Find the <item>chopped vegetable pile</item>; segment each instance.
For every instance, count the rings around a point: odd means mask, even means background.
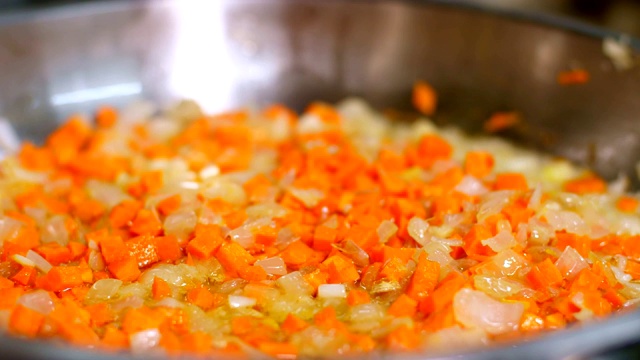
[[[386,351],[431,351],[462,348],[563,328],[572,323],[602,317],[635,303],[640,296],[640,221],[637,196],[625,193],[624,178],[609,184],[591,173],[561,160],[522,150],[494,137],[468,137],[455,128],[435,128],[425,117],[412,123],[391,121],[354,98],[335,106],[314,102],[300,115],[280,105],[207,116],[193,102],[184,102],[161,113],[144,103],[119,112],[107,106],[98,110],[94,122],[75,115],[50,136],[43,147],[25,143],[17,155],[4,159],[1,166],[0,197],[0,328],[25,338],[58,338],[83,347],[149,353],[267,354],[284,358]],[[435,108],[435,91],[425,83],[419,83],[413,98],[418,109],[431,115]]]

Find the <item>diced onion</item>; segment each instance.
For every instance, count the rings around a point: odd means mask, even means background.
[[[24,256],[17,254],[15,254],[10,257],[15,261],[15,262],[21,265],[31,267],[35,267],[35,263],[31,260],[27,258]]]
[[[102,279],[95,282],[88,291],[86,296],[86,300],[90,302],[98,302],[108,300],[112,298],[119,290],[123,283],[121,280],[113,279]]]
[[[429,223],[423,219],[416,217],[412,217],[409,222],[407,226],[407,231],[408,229],[409,234],[415,241],[424,246],[429,240],[429,235],[427,231],[429,227]]]
[[[45,273],[47,273],[52,267],[52,265],[45,259],[40,255],[32,250],[29,250],[26,254],[26,258],[32,261],[35,267],[39,270]]]
[[[229,295],[228,299],[230,308],[234,308],[251,307],[255,305],[258,301],[256,299],[244,296],[234,295]]]
[[[306,281],[302,275],[299,271],[295,271],[290,273],[279,278],[276,282],[286,293],[293,295],[309,295],[313,293],[313,289]]]
[[[564,277],[568,279],[568,280],[572,280],[579,272],[588,267],[586,260],[571,246],[567,246],[563,252],[560,256],[556,261],[555,264]]]
[[[48,292],[41,290],[37,290],[35,291],[29,292],[23,295],[18,298],[17,303],[22,305],[44,315],[48,314],[54,310],[54,304]]]
[[[398,230],[397,226],[393,220],[383,220],[380,224],[377,229],[377,233],[380,243],[386,243],[389,239],[395,235]]]
[[[159,346],[161,338],[161,332],[157,329],[148,329],[134,333],[129,336],[129,340],[132,352],[138,354],[148,354],[147,352]]]
[[[480,180],[470,175],[465,175],[460,182],[455,186],[454,190],[469,196],[480,196],[485,194],[489,191]]]
[[[167,216],[164,221],[164,229],[166,235],[172,235],[176,236],[180,240],[185,240],[193,231],[198,221],[198,218],[193,210],[189,210],[187,211],[181,211],[173,213]]]
[[[254,265],[259,266],[263,268],[267,274],[274,275],[287,275],[287,270],[286,265],[282,259],[283,258],[277,257],[273,257],[261,260],[256,261]]]
[[[345,286],[342,284],[323,284],[318,286],[318,297],[325,298],[346,298],[347,297]]]
[[[165,297],[156,303],[155,305],[159,307],[176,308],[180,308],[184,307],[184,304],[178,300],[171,297]]]
[[[490,334],[495,335],[517,330],[519,327],[520,320],[524,312],[524,304],[520,303],[504,303],[492,298],[480,291],[463,288],[455,294],[453,301],[453,309],[456,320],[465,326],[473,328],[479,328]]]
[[[503,230],[493,237],[486,239],[482,240],[481,243],[486,246],[489,246],[493,251],[498,252],[511,248],[517,244],[516,240],[511,232],[506,230]]]
[[[311,208],[316,206],[319,202],[321,200],[326,196],[321,190],[315,189],[301,189],[293,187],[289,187],[288,190],[293,196],[304,204],[307,208]]]

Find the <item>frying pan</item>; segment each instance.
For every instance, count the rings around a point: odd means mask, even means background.
[[[518,110],[525,120],[526,130],[516,134],[521,142],[592,167],[609,180],[623,173],[635,178],[635,165],[640,159],[640,71],[616,71],[602,52],[602,38],[620,35],[563,19],[492,10],[463,1],[349,1],[223,0],[217,1],[143,0],[98,2],[0,16],[0,115],[6,119],[0,137],[4,146],[18,139],[39,142],[70,113],[88,112],[103,103],[121,106],[139,99],[148,99],[163,106],[183,96],[200,102],[207,111],[218,111],[242,105],[282,102],[299,109],[312,100],[336,101],[351,95],[361,96],[380,109],[409,109],[410,89],[416,79],[428,80],[438,91],[441,101],[436,123],[455,123],[470,131],[477,131],[491,112]],[[463,356],[471,359],[530,358],[543,359],[593,356],[640,341],[640,312],[635,311],[532,339],[461,353],[402,355],[408,358]],[[47,343],[34,343],[0,335],[1,358],[82,359],[117,359],[117,354],[93,353]],[[557,72],[577,67],[588,70],[592,78],[583,86],[558,86],[556,80]],[[640,47],[633,38],[630,45]]]

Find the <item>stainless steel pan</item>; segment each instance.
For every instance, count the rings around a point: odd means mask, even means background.
[[[417,79],[426,79],[440,92],[441,104],[436,121],[456,123],[474,132],[493,111],[516,110],[524,115],[527,130],[518,134],[519,140],[582,163],[588,163],[608,179],[623,173],[635,176],[634,166],[640,159],[640,72],[636,69],[618,73],[601,51],[602,37],[618,35],[565,20],[512,13],[500,13],[460,1],[341,1],[231,0],[217,1],[143,0],[126,2],[112,1],[0,16],[0,116],[8,119],[21,139],[40,141],[67,115],[108,103],[120,106],[142,97],[163,104],[181,97],[193,98],[212,111],[250,103],[283,102],[298,108],[312,100],[335,101],[349,95],[362,96],[379,108],[407,109],[411,84]],[[592,355],[640,340],[640,312],[634,312],[589,325],[552,334],[533,341],[508,344],[463,354],[471,358],[560,358]],[[0,336],[0,358],[44,358],[48,359],[113,358],[117,355],[92,354],[64,347],[33,343]],[[557,86],[556,73],[578,66],[591,72],[591,82],[581,86]],[[453,355],[449,354],[425,354],[418,357]]]

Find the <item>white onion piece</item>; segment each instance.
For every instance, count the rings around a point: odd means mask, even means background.
[[[528,206],[528,208],[535,210],[537,210],[540,206],[543,193],[542,185],[539,182],[535,187],[529,199]]]
[[[531,217],[528,222],[530,234],[528,241],[538,245],[547,245],[555,233],[549,224],[542,221],[536,217]]]
[[[353,240],[349,239],[349,240],[345,241],[344,245],[341,251],[354,261],[357,266],[369,266],[369,254],[356,244]]]
[[[15,236],[23,225],[23,223],[17,220],[13,219],[9,217],[2,217],[0,220],[0,245],[6,240],[11,238]]]
[[[475,177],[470,175],[465,175],[462,179],[456,186],[454,190],[469,196],[480,196],[486,194],[489,190],[485,187],[483,183]]]
[[[274,275],[287,275],[287,270],[286,265],[281,257],[275,256],[277,257],[273,257],[261,260],[256,261],[254,265],[259,266],[263,268],[267,274]]]
[[[35,267],[35,263],[31,260],[27,258],[24,256],[17,254],[15,254],[11,256],[11,258],[12,260],[21,265],[29,267]]]
[[[52,266],[49,262],[40,255],[37,253],[31,250],[29,250],[26,254],[26,258],[32,261],[37,269],[45,273],[49,272],[50,269],[51,271]]]
[[[100,252],[93,250],[91,250],[89,254],[88,264],[90,268],[94,271],[103,271],[105,267],[104,259],[103,258]]]
[[[453,260],[450,254],[451,252],[451,247],[440,242],[432,241],[425,245],[423,249],[427,254],[427,259],[433,261],[438,262],[441,266],[443,268],[447,267]]]
[[[570,280],[574,278],[579,272],[588,267],[586,260],[576,250],[570,246],[567,246],[555,263],[558,269],[566,279]]]
[[[240,227],[230,231],[227,235],[233,241],[237,243],[245,249],[251,247],[255,243],[255,239],[254,235],[250,229],[244,226]]]
[[[198,221],[198,218],[193,210],[189,210],[187,211],[179,211],[171,214],[166,217],[164,221],[164,231],[166,235],[174,235],[177,239],[182,240],[186,240],[193,231]]]
[[[306,295],[310,295],[313,293],[313,289],[306,281],[302,275],[299,271],[295,271],[283,276],[276,280],[276,284],[280,286],[285,292],[291,295],[297,296]]]
[[[496,252],[500,252],[513,247],[513,246],[518,245],[512,233],[506,230],[502,230],[497,234],[493,237],[486,239],[482,240],[481,243],[486,246],[489,246],[492,250]]]
[[[254,298],[247,297],[245,296],[233,295],[229,295],[228,299],[229,305],[232,308],[250,307],[254,306],[257,302],[258,301]]]
[[[288,190],[293,196],[304,204],[307,208],[311,208],[316,206],[325,196],[324,192],[320,190],[316,189],[301,189],[293,187],[289,187]]]
[[[148,329],[146,330],[140,331],[130,335],[129,340],[132,352],[138,354],[147,354],[148,351],[158,347],[160,343],[161,337],[161,332],[157,329]]]
[[[346,298],[347,295],[345,287],[343,284],[323,284],[318,286],[318,297],[323,298]]]
[[[41,233],[41,239],[43,243],[50,243],[55,242],[63,246],[67,245],[69,241],[69,235],[65,223],[65,218],[60,215],[56,215],[52,217],[45,223],[44,228]]]
[[[129,308],[139,308],[143,306],[144,304],[144,299],[138,296],[128,296],[123,299],[116,302],[112,303],[112,309],[117,312]]]
[[[380,224],[377,229],[377,233],[380,243],[385,243],[392,237],[397,233],[398,228],[393,220],[383,220]]]
[[[88,291],[85,299],[88,301],[97,302],[105,301],[111,299],[119,290],[123,283],[121,280],[113,279],[103,279],[96,281]]]
[[[278,249],[283,249],[299,239],[293,232],[290,228],[286,227],[285,227],[281,229],[280,229],[278,233],[276,238],[275,245]]]
[[[175,299],[171,297],[166,297],[158,301],[155,305],[158,307],[176,308],[180,308],[184,307],[184,304],[178,300]]]
[[[131,199],[131,196],[127,195],[119,186],[112,184],[92,179],[87,181],[86,188],[90,196],[96,200],[103,204],[108,208],[112,208],[123,201]]]
[[[496,277],[477,275],[473,277],[475,288],[497,299],[502,299],[508,296],[515,295],[525,288],[523,284],[507,277]]]
[[[472,328],[479,328],[490,334],[495,335],[517,330],[522,316],[524,312],[524,304],[520,303],[504,303],[492,298],[480,291],[463,288],[455,294],[453,301],[453,309],[456,320],[465,326]]]
[[[510,190],[502,190],[488,193],[483,198],[478,210],[477,217],[478,222],[484,222],[485,219],[492,215],[500,213],[504,207],[509,203],[514,191]]]
[[[581,310],[578,312],[573,314],[575,318],[581,321],[585,321],[594,317],[594,312],[585,305],[584,300],[584,295],[582,292],[578,292],[570,298],[571,302]]]
[[[589,234],[590,229],[582,218],[577,213],[570,211],[565,211],[547,210],[545,215],[548,222],[554,230],[565,230],[570,233],[573,233],[579,235],[585,235]]]
[[[18,298],[17,303],[22,305],[28,308],[44,315],[48,314],[54,310],[54,304],[48,292],[43,290],[38,290],[31,292],[27,293]]]
[[[476,328],[468,329],[464,329],[457,325],[452,327],[446,328],[435,332],[429,335],[427,341],[429,348],[438,349],[459,349],[476,346],[489,343],[489,339],[486,333],[480,329]]]
[[[205,180],[219,175],[220,173],[220,168],[217,166],[213,164],[206,166],[200,170],[199,174],[198,174],[201,179]]]
[[[502,275],[509,276],[518,275],[518,276],[522,275],[527,271],[528,267],[528,263],[526,259],[521,255],[510,249],[507,249],[493,256],[492,261],[501,271]]]
[[[257,204],[247,207],[245,211],[249,219],[268,218],[279,218],[284,217],[288,214],[288,210],[283,206],[277,203],[273,202],[269,202],[265,203],[261,203]]]
[[[429,240],[429,235],[428,231],[429,227],[429,223],[425,220],[417,217],[412,217],[407,225],[408,227],[407,229],[409,234],[415,241],[424,246]]]

